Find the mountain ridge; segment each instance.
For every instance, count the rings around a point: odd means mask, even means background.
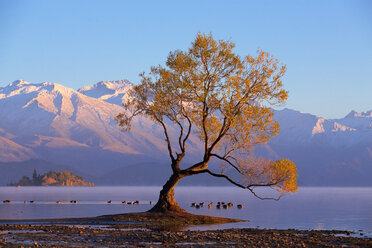
[[[56,83],[47,82],[35,84],[21,80],[17,80],[0,89],[0,162],[17,162],[40,159],[78,169],[84,172],[90,178],[94,178],[103,183],[111,181],[106,177],[119,170],[125,182],[126,170],[135,175],[138,164],[149,165],[142,173],[147,170],[155,175],[156,168],[150,164],[168,164],[169,160],[161,128],[147,118],[139,117],[133,123],[132,131],[128,133],[122,132],[115,121],[115,116],[123,110],[120,104],[128,97],[128,93],[134,84],[127,80],[103,81],[75,90]],[[281,110],[274,110],[274,119],[279,121],[281,132],[267,144],[261,146],[257,149],[259,154],[273,159],[286,157],[295,161],[300,171],[305,172],[310,176],[300,175],[300,179],[306,184],[323,184],[326,178],[319,182],[316,170],[332,176],[335,170],[339,174],[338,178],[343,177],[347,174],[372,172],[372,110],[360,113],[353,111],[341,119],[328,119],[286,108]],[[188,144],[191,154],[185,161],[191,161],[202,148],[197,137],[193,134]],[[174,137],[177,133],[177,129],[170,124],[169,134]]]

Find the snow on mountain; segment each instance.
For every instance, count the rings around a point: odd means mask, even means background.
[[[365,112],[363,112],[359,113],[353,110],[344,118],[353,118],[357,117],[364,118],[372,118],[372,110]]]
[[[360,130],[368,131],[372,131],[372,110],[369,111],[360,113],[359,113],[355,111],[352,111],[347,115],[343,118],[339,119],[334,120],[344,125]]]
[[[274,117],[280,124],[280,133],[267,144],[261,146],[256,152],[267,157],[278,159],[282,157],[286,157],[296,162],[300,172],[300,182],[304,184],[315,185],[327,185],[331,184],[344,185],[362,185],[367,182],[372,180],[372,178],[363,178],[366,172],[372,172],[372,167],[367,165],[372,164],[372,132],[364,132],[360,130],[358,125],[349,125],[341,120],[330,120],[310,114],[303,113],[290,109],[274,110]],[[363,117],[369,116],[367,112],[356,116],[359,118],[356,122]],[[354,175],[354,179],[344,178],[348,175]],[[118,92],[111,91],[109,95],[118,95]],[[105,101],[100,94],[96,96]],[[362,178],[359,182],[357,178]]]
[[[36,157],[50,156],[50,152],[57,147],[61,150],[82,149],[94,151],[104,151],[123,154],[140,154],[150,150],[163,152],[165,148],[160,132],[153,134],[144,131],[138,127],[140,122],[146,122],[146,119],[138,119],[136,127],[131,134],[121,132],[114,119],[117,114],[122,111],[121,107],[92,98],[58,84],[48,82],[39,84],[32,84],[24,81],[18,80],[5,87],[0,88],[0,128],[16,135],[7,141],[2,140],[2,146],[12,144],[14,148],[16,143],[21,144],[29,149],[36,151]],[[0,161],[9,161],[8,156],[5,152],[0,157]]]
[[[280,124],[280,133],[259,150],[261,155],[268,156],[274,159],[278,159],[284,157],[291,159],[295,162],[299,171],[299,182],[303,185],[361,185],[371,185],[372,179],[372,129],[367,130],[363,128],[363,123],[369,114],[364,114],[351,117],[346,117],[342,119],[329,120],[309,114],[302,113],[291,109],[276,110],[274,117]],[[353,122],[346,122],[351,118]]]
[[[124,109],[120,106],[134,84],[126,80],[112,81],[103,81],[76,91],[58,84],[48,82],[36,84],[18,80],[0,89],[0,162],[25,161],[33,158],[57,164],[67,165],[84,173],[91,178],[101,175],[100,182],[113,183],[107,176],[119,171],[116,183],[122,183],[121,178],[129,177],[139,171],[149,171],[148,176],[155,175],[156,167],[169,163],[162,129],[147,118],[141,117],[134,120],[130,134],[122,132],[115,121],[115,116]],[[372,178],[368,177],[372,172],[372,111],[361,113],[352,112],[344,118],[331,120],[289,109],[274,110],[274,118],[279,122],[281,132],[267,144],[260,147],[260,153],[268,157],[275,158],[286,157],[296,162],[300,176],[300,183],[307,185],[326,185],[331,184],[344,185],[361,185],[365,182],[372,182]],[[202,149],[197,137],[192,135],[188,146],[192,157]],[[171,137],[177,137],[177,129],[170,124],[168,132]],[[132,166],[128,170],[124,166]],[[357,179],[350,179],[350,175]]]
[[[355,129],[332,120],[328,120],[314,115],[301,113],[301,112],[288,109],[285,109],[280,111],[275,111],[275,118],[280,122],[282,133],[286,134],[291,133],[290,137],[294,139],[298,139],[304,142],[311,139],[313,136],[321,134],[326,135],[330,134],[334,137],[337,132],[348,132],[355,131]],[[78,90],[80,93],[111,103],[121,106],[123,100],[126,98],[129,91],[133,86],[133,84],[127,80],[120,80],[116,81],[103,81],[90,86],[84,87]]]
[[[123,153],[138,153],[133,147],[128,145],[130,141],[134,142],[133,138],[124,135],[117,126],[114,117],[122,110],[119,106],[100,101],[58,84],[48,82],[40,84],[32,84],[21,81],[17,81],[4,88],[0,89],[0,93],[2,97],[0,101],[2,108],[0,109],[1,127],[13,133],[16,133],[18,138],[24,135],[28,136],[33,135],[43,139],[42,137],[51,137],[49,140],[53,138],[55,144],[59,139],[61,146],[64,142],[68,146],[74,143]],[[62,138],[67,139],[71,139],[71,142],[62,141]]]
[[[327,139],[326,143],[335,146],[348,144],[348,140],[343,137],[350,135],[348,133],[355,131],[355,129],[339,123],[333,120],[329,120],[309,114],[305,114],[298,111],[287,109],[282,109],[284,110],[275,111],[275,119],[280,123],[281,132],[276,140],[281,142],[285,141],[286,143],[295,141],[301,143],[310,143],[315,141],[318,143],[324,143],[325,139]],[[82,93],[101,100],[119,105],[121,105],[123,100],[127,95],[129,91],[133,86],[133,84],[126,80],[120,80],[118,81],[103,81],[93,85],[84,87],[78,91]],[[194,142],[198,142],[195,138]]]
[[[343,145],[348,142],[347,136],[353,136],[356,130],[356,129],[341,124],[333,120],[329,120],[310,114],[308,114],[286,108],[286,109],[274,111],[274,119],[277,120],[280,125],[280,132],[278,136],[272,140],[275,142],[279,142],[283,143],[297,142],[302,144],[318,142],[324,143],[326,140],[326,144],[336,146]]]
[[[0,141],[0,147],[8,147],[1,150],[10,152],[0,152],[0,161],[15,161],[11,154],[19,153],[19,159],[37,158],[60,164],[65,164],[88,168],[94,173],[99,171],[112,169],[151,157],[153,159],[163,157],[168,153],[165,144],[162,129],[147,118],[141,117],[135,119],[130,133],[122,132],[115,120],[116,115],[124,110],[118,105],[109,102],[127,91],[131,84],[126,81],[106,82],[101,82],[91,87],[85,87],[84,93],[95,93],[96,98],[90,97],[72,89],[63,86],[59,84],[47,82],[38,84],[29,83],[22,80],[18,80],[0,89],[0,130],[6,130],[7,136]],[[198,144],[191,145],[191,151],[198,151]],[[169,133],[175,135],[177,130],[170,128]],[[108,88],[112,94],[108,97]]]
[[[82,87],[77,91],[85,95],[105,101],[111,103],[121,106],[123,101],[127,96],[128,91],[133,87],[133,85],[130,81],[126,80],[120,80],[116,81],[102,81],[95,84],[91,86]]]

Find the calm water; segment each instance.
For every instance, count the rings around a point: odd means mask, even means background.
[[[280,201],[267,200],[263,201],[253,197],[248,192],[238,188],[222,187],[176,187],[176,199],[183,208],[192,213],[244,219],[249,220],[249,222],[201,227],[197,229],[244,227],[274,228],[285,229],[289,228],[302,229],[332,229],[356,231],[361,230],[368,235],[372,235],[372,188],[320,188],[302,187],[297,193],[285,195]],[[149,201],[156,202],[161,187],[24,187],[20,188],[12,187],[0,187],[0,219],[23,219],[44,218],[89,217],[108,214],[145,211],[150,208]],[[190,202],[208,202],[212,201],[216,202],[220,201],[231,202],[235,204],[243,204],[244,208],[240,210],[234,207],[227,210],[223,209],[217,210],[214,205],[210,211],[207,206],[200,209],[190,208]],[[120,202],[124,200],[130,201],[139,200],[141,205],[124,205]],[[33,204],[24,204],[24,200],[35,200]],[[6,199],[13,200],[10,204],[2,203]],[[78,200],[78,204],[71,204],[69,200]],[[63,204],[55,204],[58,199]],[[112,200],[111,205],[106,202]]]

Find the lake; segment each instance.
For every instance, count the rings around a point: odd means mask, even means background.
[[[320,230],[325,229],[331,229],[357,231],[361,230],[370,237],[372,233],[372,188],[300,187],[297,193],[284,195],[279,201],[267,200],[260,200],[251,195],[247,190],[231,187],[176,187],[176,199],[181,207],[192,213],[250,220],[247,222],[208,226],[199,226],[195,228],[200,230],[211,229],[251,227],[285,229],[292,228],[305,230],[310,229]],[[151,208],[149,201],[156,202],[161,187],[98,187],[0,187],[0,219],[28,219],[78,217],[90,217],[102,215],[145,211]],[[203,202],[207,204],[212,201],[216,204],[210,209],[206,207],[198,209],[189,206],[193,202]],[[218,201],[233,202],[235,207],[227,209],[217,209],[215,206]],[[124,200],[130,201],[139,200],[140,205],[125,205],[120,202]],[[236,204],[243,204],[243,209],[237,209]],[[69,200],[78,200],[78,204],[71,204]],[[11,203],[2,203],[8,199],[14,201]],[[268,194],[267,190],[261,190],[261,194]],[[56,204],[56,201],[61,201],[61,204]],[[28,203],[31,199],[35,203]],[[111,199],[111,204],[106,202]],[[27,200],[27,205],[23,202]]]

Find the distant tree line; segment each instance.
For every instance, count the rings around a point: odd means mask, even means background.
[[[85,182],[81,177],[74,174],[65,170],[58,172],[50,171],[41,175],[37,173],[35,168],[33,172],[32,178],[26,177],[28,176],[24,176],[17,182],[11,182],[8,186],[94,186],[94,183]]]

